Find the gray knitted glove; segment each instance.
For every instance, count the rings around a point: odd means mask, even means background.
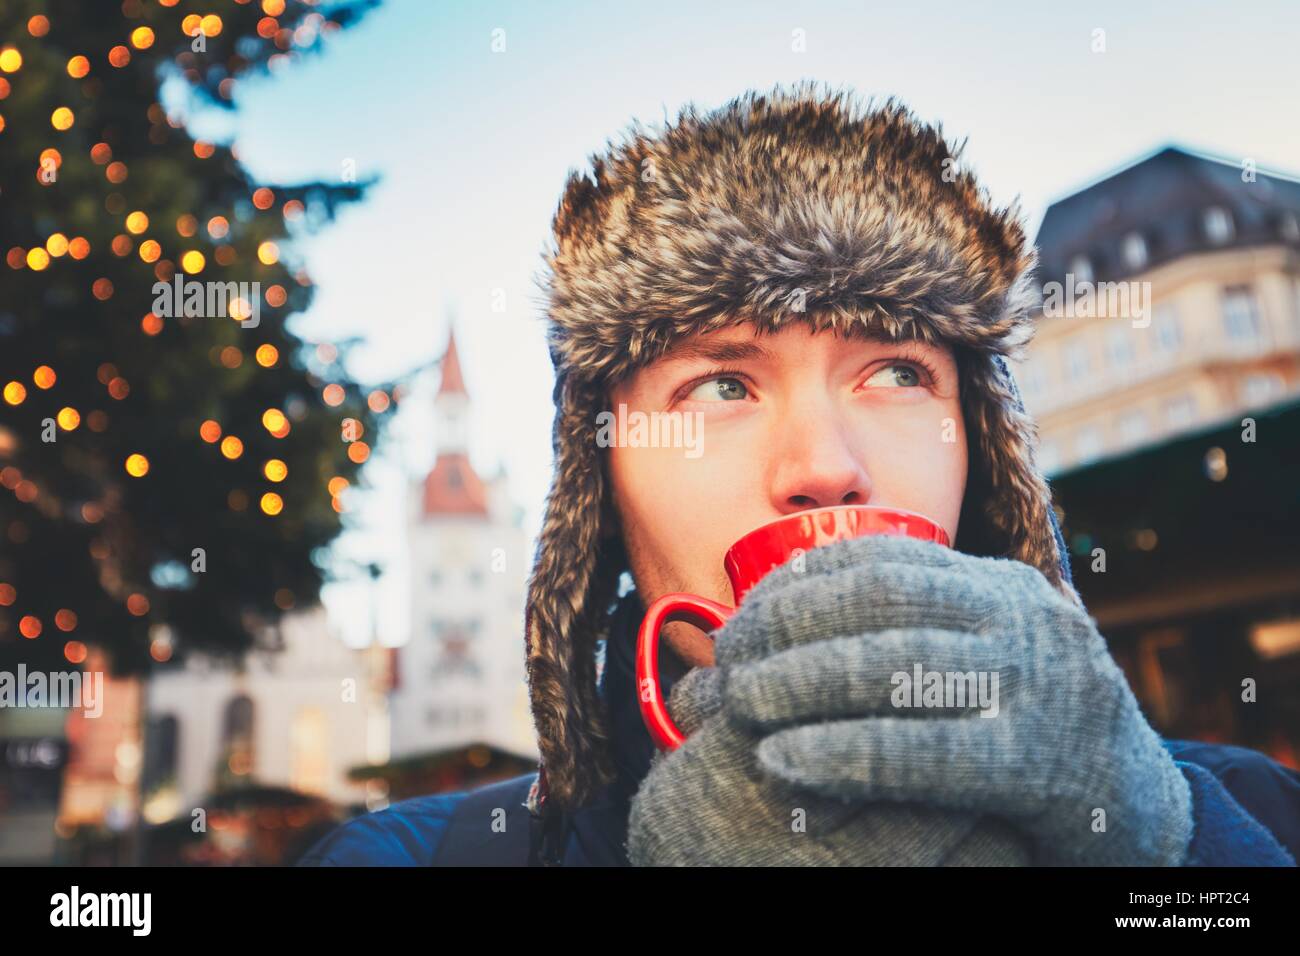
[[[871,535],[814,549],[806,554],[802,570],[787,563],[760,581],[714,640],[726,715],[763,739],[756,752],[763,767],[780,778],[828,796],[909,802],[999,815],[1034,839],[1037,863],[1088,865],[1181,865],[1194,828],[1190,787],[1142,713],[1124,677],[1088,615],[1053,589],[1037,570],[1013,560],[973,557],[925,541]],[[909,688],[918,667],[925,672],[984,675],[987,700],[958,707],[957,681],[926,694]]]
[[[675,752],[657,755],[631,806],[627,848],[633,865],[936,865],[959,866],[1029,865],[1031,849],[1028,840],[994,817],[885,802],[876,805],[823,797],[767,777],[758,765],[754,747],[760,738],[741,729],[720,712],[719,675],[716,668],[694,668],[676,683],[668,701],[669,712],[689,739]]]

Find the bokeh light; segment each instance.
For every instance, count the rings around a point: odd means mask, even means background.
[[[272,434],[275,435],[286,430],[288,426],[288,420],[280,409],[271,408],[264,411],[261,421],[265,429]]]
[[[139,478],[144,476],[148,473],[150,466],[149,460],[144,455],[137,453],[132,453],[126,460],[125,467],[126,472],[133,477]]]

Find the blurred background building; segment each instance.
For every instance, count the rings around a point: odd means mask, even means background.
[[[1167,735],[1245,743],[1296,767],[1300,740],[1300,469],[1300,182],[1168,147],[1051,204],[1037,236],[1044,307],[1024,365],[1017,371],[1027,408],[1039,423],[1041,461],[1052,480],[1071,546],[1078,587],[1158,729]],[[1066,293],[1064,303],[1045,297],[1053,282]]]
[[[431,471],[410,489],[408,537],[411,574],[411,628],[408,642],[397,649],[392,704],[392,755],[399,765],[386,771],[395,795],[466,786],[475,780],[496,778],[532,766],[537,754],[526,683],[523,617],[527,546],[520,510],[511,503],[503,469],[488,481],[479,476],[469,459],[470,407],[453,331],[441,363],[442,377],[435,400],[437,457]],[[405,782],[392,771],[403,767],[416,777]],[[435,770],[440,774],[435,781],[426,775]]]

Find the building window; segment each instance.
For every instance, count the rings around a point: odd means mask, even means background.
[[[1070,261],[1068,267],[1068,271],[1074,275],[1076,284],[1083,282],[1092,282],[1094,277],[1092,265],[1089,259],[1084,256],[1077,256]]]
[[[1130,445],[1139,443],[1147,437],[1148,426],[1146,413],[1140,410],[1135,410],[1126,413],[1120,417],[1119,424],[1120,435],[1123,442]]]
[[[1224,290],[1222,307],[1225,329],[1230,340],[1238,342],[1256,342],[1261,336],[1261,324],[1258,304],[1251,288],[1247,286],[1232,286]]]
[[[1153,322],[1157,346],[1162,351],[1170,353],[1177,351],[1182,345],[1181,323],[1176,308],[1171,304],[1164,304],[1156,307]]]
[[[327,715],[320,707],[308,706],[299,709],[295,716],[290,730],[291,748],[291,785],[301,793],[326,794],[329,783],[329,736]]]
[[[1123,240],[1121,246],[1121,256],[1126,266],[1133,270],[1139,270],[1145,267],[1148,261],[1148,251],[1146,242],[1143,236],[1137,233],[1130,233]]]
[[[1194,394],[1188,393],[1171,399],[1166,405],[1166,418],[1170,427],[1179,428],[1190,425],[1195,421],[1197,413],[1197,402]]]
[[[249,778],[255,769],[255,709],[253,700],[247,694],[241,694],[229,699],[223,717],[221,740],[223,764],[218,769],[219,778],[225,781]]]
[[[1100,429],[1095,426],[1087,426],[1079,431],[1076,437],[1076,456],[1080,462],[1090,461],[1100,456],[1103,446],[1103,442]]]
[[[1067,380],[1076,381],[1087,376],[1090,370],[1090,363],[1088,351],[1088,343],[1080,337],[1066,344],[1064,352]]]
[[[1280,376],[1275,373],[1253,373],[1246,376],[1242,386],[1242,398],[1247,405],[1256,406],[1267,404],[1283,393],[1284,385]]]
[[[1206,209],[1203,215],[1203,226],[1206,236],[1212,244],[1221,245],[1232,239],[1234,234],[1234,226],[1232,218],[1228,210],[1222,207],[1217,206]]]
[[[1279,224],[1279,231],[1283,239],[1287,241],[1294,242],[1300,241],[1300,219],[1295,212],[1289,212],[1284,214]]]
[[[1122,325],[1111,327],[1108,333],[1107,342],[1107,353],[1110,364],[1115,367],[1124,367],[1130,365],[1134,359],[1135,352],[1131,329],[1127,326]]]
[[[145,758],[142,779],[142,789],[147,796],[165,787],[176,787],[178,774],[179,726],[177,717],[169,714],[148,718],[145,740]]]

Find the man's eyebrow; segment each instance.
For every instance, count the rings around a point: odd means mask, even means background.
[[[776,358],[775,353],[756,342],[748,341],[733,342],[705,340],[686,340],[675,346],[661,356],[660,362],[667,362],[679,360],[705,359],[717,362],[733,362],[749,360],[772,361]]]

